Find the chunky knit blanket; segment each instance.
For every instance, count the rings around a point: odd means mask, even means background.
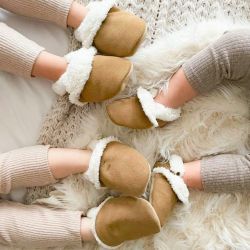
[[[182,117],[165,128],[136,131],[115,126],[108,119],[105,113],[104,104],[89,105],[82,108],[69,103],[67,96],[59,97],[45,120],[38,143],[43,144],[49,144],[56,147],[68,147],[85,148],[91,140],[113,135],[134,147],[144,154],[152,166],[159,156],[167,158],[169,153],[176,153],[181,155],[186,161],[200,158],[204,156],[229,152],[247,152],[246,138],[249,133],[249,112],[248,93],[245,87],[223,86],[205,96],[201,96],[190,102],[183,107]],[[222,34],[226,30],[230,29],[241,20],[245,20],[243,26],[250,25],[245,21],[250,21],[250,1],[246,0],[141,0],[119,0],[118,5],[122,8],[128,10],[143,18],[148,24],[147,36],[140,50],[130,59],[134,62],[135,70],[129,86],[119,97],[133,95],[139,85],[153,91],[155,87],[159,87],[182,63]],[[210,194],[191,190],[190,203],[189,207],[179,204],[176,208],[171,218],[158,235],[126,243],[121,249],[250,249],[250,194]],[[90,208],[99,204],[108,194],[103,191],[98,191],[90,184],[84,181],[81,175],[76,175],[67,178],[54,186],[30,188],[26,200],[28,204],[35,201],[46,204],[52,207],[61,207],[74,210],[81,210],[85,212]],[[71,32],[71,50],[75,50],[80,46],[73,37]],[[83,249],[94,249],[96,245],[84,244]],[[77,0],[87,5],[87,0]]]

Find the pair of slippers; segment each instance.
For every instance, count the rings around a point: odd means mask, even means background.
[[[132,56],[145,37],[146,31],[146,25],[144,21],[131,13],[115,8],[115,0],[107,0],[102,2],[91,2],[87,7],[88,12],[84,20],[75,32],[75,38],[82,43],[83,47],[76,51],[72,52],[65,56],[68,63],[67,70],[53,86],[54,91],[61,96],[68,93],[70,101],[74,104],[82,106],[88,103],[101,102],[112,98],[122,91],[126,86],[133,69],[132,63],[123,57]],[[136,97],[133,97],[115,101],[107,105],[107,112],[112,122],[118,125],[136,129],[143,129],[153,127],[162,126],[165,122],[177,119],[180,115],[180,110],[169,108],[155,102],[152,95],[145,89],[139,88]]]
[[[150,166],[144,156],[134,149],[122,143],[114,137],[108,137],[98,141],[94,147],[90,161],[89,168],[84,176],[87,180],[94,184],[97,189],[104,188],[117,192],[117,197],[109,197],[97,207],[90,209],[87,215],[92,221],[92,231],[98,243],[102,246],[109,249],[118,247],[126,241],[136,239],[158,233],[170,215],[176,203],[180,201],[187,204],[189,194],[188,190],[181,176],[183,175],[184,169],[182,160],[179,156],[173,155],[168,163],[158,162],[155,166],[152,174]],[[141,197],[145,192],[150,183],[150,196],[148,201]]]

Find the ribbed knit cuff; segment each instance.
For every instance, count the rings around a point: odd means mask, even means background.
[[[36,145],[38,146],[28,147],[11,151],[0,155],[0,193],[9,193],[13,189],[20,187],[24,187],[41,186],[51,184],[56,182],[56,180],[53,176],[51,172],[49,167],[48,156],[48,152],[49,146]]]
[[[191,64],[191,61],[189,61],[181,66],[184,72],[186,78],[188,82],[194,90],[201,94],[204,92],[206,91],[204,89],[203,91],[202,85],[199,78],[195,72],[194,68],[192,67],[194,66],[192,62]]]
[[[27,247],[27,249],[33,249],[37,247],[44,249],[50,247],[64,247],[68,246],[81,248],[82,244],[81,235],[81,222],[82,212],[78,211],[70,211],[59,209],[52,209],[44,207],[40,205],[23,205],[23,204],[6,201],[0,201],[0,244],[5,245],[19,247]]]
[[[209,49],[205,49],[194,56],[181,66],[187,79],[192,88],[200,94],[204,94],[208,92],[213,88],[216,86],[217,81],[213,75],[212,76],[210,72],[211,67],[214,63],[211,58],[210,56]]]
[[[71,5],[73,1],[74,0],[1,0],[1,2],[0,6],[5,9],[18,14],[43,20],[53,22],[58,25],[63,27],[67,27],[67,19]]]
[[[45,49],[34,42],[25,37],[13,29],[3,23],[0,23],[0,69],[8,72],[14,74],[25,77],[30,77],[32,72],[33,66],[38,56],[38,55]]]
[[[218,156],[203,158],[201,161],[201,173],[202,183],[205,191],[210,192],[233,192],[240,191],[249,190],[250,186],[250,155],[245,156],[241,155],[227,154],[223,154]]]
[[[181,66],[187,79],[192,88],[201,94],[205,94],[215,87],[221,83],[223,73],[219,63],[222,61],[226,64],[225,58],[222,58],[220,54],[223,49],[224,41],[219,41],[221,42],[216,41],[215,43],[205,48],[196,54],[188,60]],[[230,47],[227,49],[230,50]]]
[[[199,93],[204,94],[213,89],[218,85],[230,82],[232,83],[247,82],[249,81],[250,41],[250,33],[248,29],[237,30],[228,32],[223,35],[217,40],[205,48],[185,62],[182,67],[186,77],[191,86]]]

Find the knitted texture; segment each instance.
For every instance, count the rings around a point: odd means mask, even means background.
[[[70,8],[73,1],[74,0],[52,0],[54,1],[46,0],[17,0],[13,1],[5,0],[1,0],[0,5],[3,9],[22,15],[48,21],[53,22],[58,25],[63,27],[67,27],[67,19],[69,11]]]
[[[39,54],[45,49],[19,33],[10,27],[3,23],[0,23],[0,30],[1,34],[0,47],[1,49],[0,54],[1,58],[0,63],[0,68],[5,71],[18,75],[28,78],[32,76],[31,75],[34,63]],[[15,51],[15,53],[12,52]]]
[[[8,201],[0,200],[0,221],[1,225],[0,232],[1,237],[0,238],[1,250],[10,249],[3,246],[10,245],[12,250],[14,246],[21,246],[28,249],[34,249],[43,246],[43,249],[52,245],[60,247],[67,245],[80,248],[82,244],[80,232],[80,227],[81,213],[80,211],[54,210],[38,205],[26,205]],[[67,241],[65,244],[65,237]]]
[[[0,194],[8,194],[10,191],[19,187],[25,187],[29,184],[29,187],[38,185],[41,186],[50,184],[56,182],[50,170],[48,160],[48,150],[49,146],[44,146],[38,145],[36,146],[17,149],[0,155],[0,161],[1,170],[0,183]]]
[[[45,120],[38,142],[40,144],[48,144],[58,147],[73,147],[84,148],[94,139],[109,136],[116,136],[122,141],[134,147],[146,156],[152,166],[159,156],[167,157],[169,152],[179,154],[187,161],[218,153],[235,152],[246,152],[244,135],[249,134],[249,113],[247,105],[248,99],[244,90],[231,85],[212,92],[206,96],[200,96],[183,107],[182,117],[172,124],[161,129],[151,129],[143,131],[135,131],[113,125],[107,118],[104,105],[87,105],[83,107],[78,107],[68,102],[68,96],[59,97]],[[157,236],[126,243],[121,249],[227,249],[249,249],[249,235],[245,232],[249,226],[242,222],[249,221],[250,199],[249,195],[238,194],[232,195],[219,194],[215,196],[210,194],[190,192],[190,207],[178,206],[169,222]],[[212,0],[171,0],[167,1],[159,0],[119,0],[118,6],[132,12],[141,17],[147,22],[148,28],[147,36],[141,47],[151,46],[159,37],[184,27],[191,20],[199,21],[217,18],[221,12],[235,20],[245,19],[250,20],[250,2],[243,0],[230,0],[226,1]],[[48,197],[51,190],[57,189],[56,193],[52,192],[49,200],[43,199],[39,201],[55,207],[69,208],[73,210],[81,209],[85,215],[88,208],[99,205],[107,194],[98,192],[80,177],[68,177],[59,185],[40,188],[30,188],[25,202],[30,203],[37,199]],[[70,51],[80,47],[79,43],[73,38],[73,33],[71,33]],[[118,97],[135,94],[136,90],[133,86]],[[239,227],[241,230],[241,234],[236,233]],[[216,214],[220,214],[220,220],[217,219]],[[230,223],[232,216],[235,224]],[[79,1],[86,5],[88,1]],[[231,205],[232,210],[226,210]],[[211,239],[213,245],[208,245]],[[85,244],[84,249],[89,248]],[[59,193],[59,198],[55,195]],[[233,216],[230,211],[234,211]],[[236,224],[240,226],[235,228]]]

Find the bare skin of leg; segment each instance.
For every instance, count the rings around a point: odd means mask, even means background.
[[[195,91],[188,82],[182,68],[180,68],[173,76],[170,80],[169,83],[167,91],[163,90],[159,92],[155,98],[155,101],[164,105],[171,108],[177,108],[182,106],[185,102],[189,101],[198,95],[198,92]]]
[[[184,163],[184,167],[185,171],[184,174],[183,179],[186,185],[190,188],[194,189],[203,190],[203,187],[201,177],[201,172],[200,161],[192,161],[194,162]]]
[[[89,150],[72,149],[64,148],[50,148],[48,154],[48,159],[51,172],[55,179],[61,179],[73,174],[82,173],[86,172],[88,168],[92,152]]]
[[[33,67],[32,74],[32,76],[37,77],[39,77],[54,81],[58,80],[62,74],[66,71],[67,67],[67,63],[65,59],[65,58],[55,55],[45,51],[41,52],[36,61]],[[83,5],[76,2],[73,2],[70,10],[69,13],[67,21],[68,26],[74,28],[74,29],[78,27],[84,19],[87,13],[87,10]]]
[[[87,10],[84,5],[80,4],[76,2],[73,2],[70,9],[67,21],[67,25],[75,29],[80,26],[81,23],[85,17],[87,13]]]
[[[192,99],[198,95],[198,93],[191,86],[187,80],[183,70],[180,68],[173,76],[170,80],[167,91],[163,90],[159,92],[155,98],[155,101],[164,105],[171,108],[177,108],[182,106],[186,102]],[[200,169],[200,161],[193,161],[195,162],[184,163],[185,173],[183,177],[184,181],[188,187],[201,190],[203,189],[202,185]]]

